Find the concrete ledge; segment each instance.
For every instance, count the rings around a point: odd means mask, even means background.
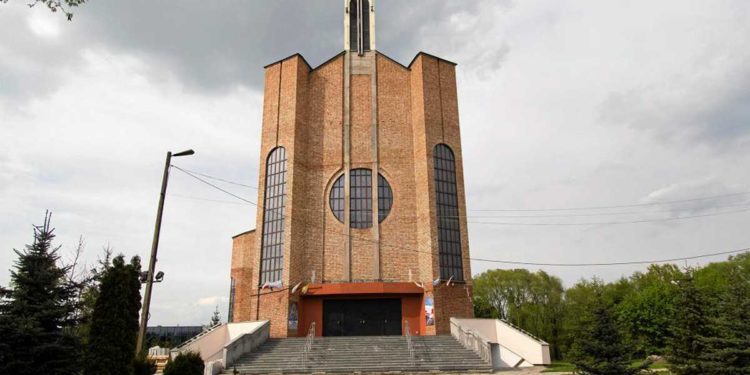
[[[225,369],[229,369],[241,356],[254,350],[267,341],[270,336],[270,321],[266,320],[267,321],[262,321],[260,325],[255,327],[250,331],[244,333],[232,340],[224,346],[223,353],[223,363]]]

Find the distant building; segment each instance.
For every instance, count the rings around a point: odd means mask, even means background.
[[[200,333],[205,329],[201,326],[155,326],[153,327],[147,327],[146,336],[146,344],[152,344],[147,346],[161,345],[160,346],[176,347],[184,342]]]
[[[304,336],[314,321],[317,336],[402,334],[407,323],[412,335],[447,334],[450,330],[449,317],[473,317],[472,292],[455,69],[454,63],[420,52],[407,67],[375,50],[375,6],[366,0],[346,0],[344,51],[314,69],[298,54],[266,66],[257,219],[259,229],[236,235],[233,240],[231,275],[230,322],[270,319],[272,337]]]

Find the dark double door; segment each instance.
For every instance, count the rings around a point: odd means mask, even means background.
[[[323,336],[365,336],[402,335],[401,322],[401,299],[368,299],[366,300],[324,300],[323,305]]]

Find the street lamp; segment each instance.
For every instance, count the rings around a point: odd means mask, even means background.
[[[154,276],[155,266],[157,259],[157,253],[164,203],[172,157],[188,156],[196,153],[191,149],[174,154],[168,152],[166,158],[159,202],[149,263],[147,274],[145,276],[146,287],[140,320],[138,339],[136,345],[136,355],[140,353],[143,348],[148,320],[152,288],[154,281]],[[157,277],[159,282],[163,279],[164,273],[160,271]]]

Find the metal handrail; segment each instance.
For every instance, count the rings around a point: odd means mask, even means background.
[[[547,344],[547,342],[518,326],[505,319],[497,319],[499,320],[512,328],[517,330],[521,332],[535,340],[542,343]]]
[[[314,344],[315,330],[315,322],[312,322],[308,330],[305,343],[303,347],[302,354],[303,363],[306,367],[309,354],[312,350],[313,342]]]
[[[407,344],[407,349],[409,354],[410,362],[411,366],[414,366],[414,348],[413,343],[411,337],[409,324],[407,319],[404,323],[405,336]]]
[[[464,327],[451,320],[451,325],[456,326],[458,335],[456,338],[463,346],[474,351],[486,362],[491,363],[492,359],[490,344],[490,342],[480,334],[477,330]]]

